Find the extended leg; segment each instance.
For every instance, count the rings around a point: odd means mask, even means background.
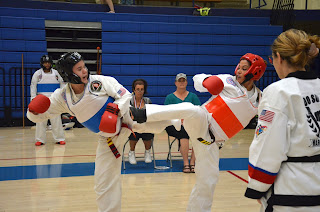
[[[178,119],[191,119],[196,120],[199,115],[202,111],[203,110],[199,107],[201,106],[196,106],[191,103],[185,102],[186,103],[182,103],[170,105],[160,105],[150,104],[146,105],[146,114],[147,122],[161,121],[165,120]]]
[[[206,145],[198,141],[198,137],[208,141],[212,141],[209,133],[208,126],[207,113],[204,111],[203,113],[199,113],[198,117],[198,122],[194,123],[194,120],[188,120],[188,119],[184,121],[184,127],[188,133],[194,150],[196,161],[195,171],[196,175],[196,183],[191,193],[188,204],[187,211],[192,212],[211,212],[214,191],[216,185],[218,181],[219,171],[219,151],[218,146],[214,143],[210,145]]]

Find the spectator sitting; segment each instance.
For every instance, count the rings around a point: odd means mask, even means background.
[[[176,87],[177,87],[175,92],[168,95],[167,96],[165,100],[165,105],[171,104],[175,104],[183,102],[190,102],[194,104],[195,105],[199,105],[201,104],[199,99],[196,94],[193,93],[186,90],[187,85],[188,83],[186,74],[182,73],[180,73],[176,75],[175,83]],[[166,133],[167,131],[168,135],[174,137],[179,140],[180,151],[183,158],[184,165],[183,170],[184,173],[194,173],[195,163],[195,157],[193,149],[192,150],[191,158],[189,163],[188,155],[189,149],[189,137],[183,126],[182,126],[180,131],[177,131],[174,126],[170,126],[166,128]]]
[[[154,138],[154,134],[148,133],[141,133],[143,134],[136,133],[134,134],[132,133],[129,138],[130,140],[129,162],[131,164],[137,164],[137,162],[135,156],[135,149],[137,142],[141,137],[143,141],[145,146],[145,153],[144,160],[145,158],[145,163],[151,163],[152,161],[150,153],[150,151],[152,143],[152,139]],[[151,100],[147,97],[143,97],[147,92],[147,82],[143,79],[137,79],[133,81],[132,87],[133,95],[131,101],[130,99],[130,104],[131,106],[139,109],[144,108],[145,108],[145,104],[151,104]]]

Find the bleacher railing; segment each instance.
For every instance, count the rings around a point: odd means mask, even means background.
[[[252,0],[250,0],[249,7],[250,5],[250,9],[259,9],[263,7],[267,6],[267,2],[264,0],[258,0],[258,1],[256,0],[256,1]],[[257,5],[258,6],[252,6],[256,4],[253,3],[256,2],[257,1]]]
[[[283,25],[283,30],[285,31],[293,27],[295,19],[294,10],[294,0],[274,0],[270,20],[271,25]]]
[[[3,89],[1,98],[3,98],[3,107],[0,107],[0,112],[4,113],[0,120],[3,120],[3,124],[2,122],[1,125],[6,126],[14,126],[14,120],[16,119],[20,120],[20,119],[27,114],[23,114],[23,104],[24,106],[24,111],[27,111],[28,104],[30,101],[30,87],[31,79],[33,74],[38,68],[34,68],[30,67],[24,68],[24,73],[22,78],[22,67],[11,67],[8,72],[10,74],[5,74],[4,68],[0,68],[0,71],[2,71],[3,80],[3,84],[1,86]],[[22,83],[22,79],[24,79],[24,83]],[[24,93],[24,96],[21,94]],[[21,103],[24,102],[24,104]]]

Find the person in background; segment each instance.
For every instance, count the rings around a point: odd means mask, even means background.
[[[164,103],[165,105],[174,104],[185,102],[190,102],[195,105],[201,105],[201,103],[197,95],[191,92],[187,91],[187,85],[188,83],[186,74],[182,73],[180,73],[176,75],[175,81],[176,91],[166,96],[166,98]],[[189,137],[186,131],[183,126],[181,126],[181,130],[177,131],[174,126],[171,125],[166,128],[166,133],[167,131],[168,135],[174,137],[179,140],[180,150],[180,152],[182,156],[184,165],[182,171],[185,173],[194,173],[195,165],[195,157],[193,147],[192,150],[190,162],[189,161],[188,155],[189,151]]]
[[[137,143],[140,138],[143,140],[145,147],[145,156],[144,154],[145,163],[151,163],[152,161],[150,151],[152,144],[152,139],[154,138],[154,134],[148,133],[132,133],[129,138],[130,140],[129,163],[132,164],[137,164],[137,162],[135,156],[135,148]],[[133,107],[140,109],[145,108],[146,103],[147,104],[151,104],[151,100],[147,97],[144,97],[145,94],[147,94],[147,86],[148,88],[147,82],[143,79],[137,79],[133,81],[132,86],[133,95],[130,101],[130,105]]]
[[[59,74],[58,71],[52,68],[53,62],[52,58],[48,55],[43,55],[40,60],[41,69],[38,70],[33,74],[30,86],[31,102],[37,95],[42,94],[48,97],[50,97],[53,92],[58,88],[65,86],[63,80]],[[49,119],[51,124],[52,134],[56,144],[64,145],[66,144],[65,140],[64,129],[63,131],[61,116],[57,116]],[[48,119],[41,122],[36,123],[35,140],[36,140],[35,145],[38,146],[44,145],[46,141],[46,134]]]
[[[312,48],[320,45],[319,37],[309,35],[303,31],[295,29],[290,29],[280,34],[274,41],[271,47],[272,55],[270,62],[274,67],[280,80],[268,86],[263,93],[263,97],[258,110],[258,123],[253,141],[249,150],[249,164],[248,168],[249,182],[245,194],[246,197],[258,200],[261,205],[260,211],[295,212],[316,212],[320,211],[320,93],[320,80],[313,71],[306,71],[305,67],[312,62],[313,53]]]
[[[96,3],[99,4],[107,4],[109,8],[109,12],[107,13],[115,13],[114,5],[112,0],[96,0]]]

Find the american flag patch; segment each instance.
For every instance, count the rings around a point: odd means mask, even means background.
[[[272,121],[274,117],[274,115],[275,113],[271,111],[267,110],[262,110],[262,111],[259,117],[259,120],[265,121],[271,123],[272,123]]]
[[[119,89],[117,93],[121,96],[123,96],[126,92],[126,91],[123,87]]]

